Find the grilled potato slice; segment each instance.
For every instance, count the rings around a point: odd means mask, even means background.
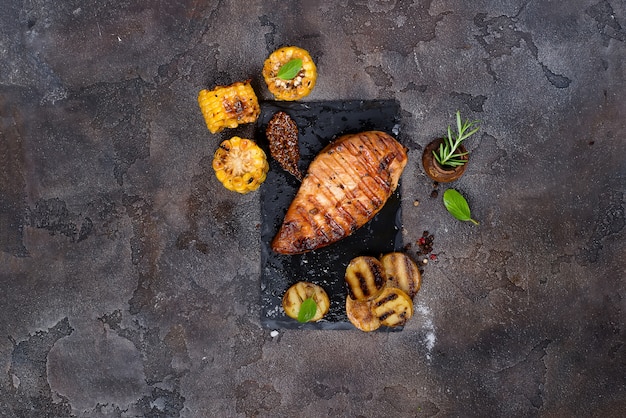
[[[345,276],[345,281],[348,293],[351,298],[358,301],[367,299],[376,296],[386,284],[386,278],[383,267],[379,260],[370,256],[360,256],[351,260],[346,269]]]
[[[415,262],[406,254],[399,252],[392,252],[382,256],[380,260],[388,280],[387,287],[394,287],[403,290],[412,300],[418,292],[421,286],[421,274]]]
[[[412,317],[413,313],[413,303],[410,297],[403,291],[397,288],[390,287],[386,287],[371,303],[373,315],[380,321],[381,325],[389,327],[394,327],[404,325],[408,319]]]
[[[318,321],[324,317],[328,311],[330,306],[330,301],[326,292],[321,286],[308,282],[301,281],[291,286],[284,295],[282,301],[283,308],[287,316],[297,320],[300,310],[302,304],[306,299],[311,298],[316,302],[317,306],[316,314],[311,318],[310,322],[314,322]]]
[[[374,314],[372,307],[372,300],[363,300],[357,301],[348,296],[346,299],[346,313],[349,320],[356,328],[362,331],[369,332],[376,330],[381,326],[381,322]]]

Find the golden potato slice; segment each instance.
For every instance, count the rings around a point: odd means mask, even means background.
[[[283,308],[287,316],[297,320],[302,304],[306,299],[311,298],[316,302],[317,306],[316,312],[309,322],[316,322],[323,318],[329,310],[330,305],[330,301],[326,292],[321,286],[308,282],[298,282],[290,287],[284,295],[282,301]]]
[[[346,299],[346,311],[349,321],[358,329],[362,331],[369,332],[376,330],[381,326],[380,320],[375,316],[372,310],[372,300],[365,300],[357,301],[348,296]]]
[[[387,287],[371,302],[371,308],[374,315],[380,322],[383,326],[394,327],[404,325],[408,319],[412,317],[413,313],[413,303],[410,297],[403,291],[397,288]]]
[[[356,300],[364,300],[376,296],[386,284],[386,277],[382,265],[378,259],[368,256],[360,256],[351,260],[346,269],[345,276],[345,280],[349,296]]]
[[[421,274],[415,262],[406,254],[399,252],[394,252],[383,255],[380,260],[388,280],[387,287],[394,287],[403,290],[412,300],[418,292],[421,286]]]

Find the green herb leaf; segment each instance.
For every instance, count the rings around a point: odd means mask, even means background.
[[[302,60],[298,58],[295,58],[282,65],[278,72],[277,77],[284,80],[292,80],[300,71],[302,67]]]
[[[469,221],[477,225],[480,223],[471,218],[471,214],[469,206],[466,200],[457,190],[453,189],[449,189],[444,192],[443,199],[444,204],[447,210],[457,219],[463,221]]]
[[[456,166],[463,165],[466,161],[462,159],[458,159],[454,154],[456,153],[458,148],[465,139],[476,133],[480,128],[475,126],[479,121],[471,121],[467,120],[463,122],[459,110],[456,113],[456,121],[457,133],[453,135],[452,128],[448,125],[447,132],[447,137],[443,137],[443,143],[446,147],[440,147],[438,152],[433,151],[437,162],[441,165]],[[456,164],[450,164],[450,160],[456,160]],[[466,132],[471,129],[471,131]]]
[[[302,323],[309,322],[315,315],[317,311],[317,304],[313,298],[309,297],[302,302],[301,306],[299,311],[297,320]]]

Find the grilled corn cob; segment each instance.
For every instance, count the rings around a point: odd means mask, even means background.
[[[262,73],[269,90],[277,100],[291,101],[300,99],[310,94],[315,85],[317,77],[317,69],[309,53],[305,50],[301,48],[293,46],[286,46],[274,51],[265,61]],[[297,64],[299,59],[301,63],[298,72],[294,71],[285,77],[281,77],[281,68],[291,62],[289,65]],[[295,65],[295,71],[299,65]]]
[[[221,131],[226,128],[235,128],[240,124],[251,123],[256,121],[260,113],[260,108],[257,97],[249,81],[237,82],[228,86],[217,86],[211,91],[202,89],[199,93],[198,98],[199,106],[204,117],[207,127],[211,133],[216,133]]]
[[[212,165],[217,178],[227,189],[244,194],[257,189],[265,181],[269,166],[265,152],[252,140],[235,136],[231,138],[223,141],[219,146],[215,153]]]
[[[306,299],[311,298],[314,300],[317,306],[315,315],[309,320],[313,322],[318,321],[328,312],[330,305],[330,301],[328,296],[324,289],[320,286],[309,282],[298,282],[290,287],[284,295],[282,301],[283,308],[288,316],[297,320],[302,304]]]

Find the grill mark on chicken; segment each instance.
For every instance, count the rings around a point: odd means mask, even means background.
[[[382,207],[398,185],[398,181],[407,161],[406,149],[392,137],[382,132],[371,131],[356,135],[346,135],[336,140],[319,153],[310,165],[307,173],[285,216],[283,223],[271,244],[274,251],[284,254],[298,254],[319,248],[330,244],[349,235],[369,221]]]
[[[358,196],[355,191],[350,190],[354,186],[351,184],[346,184],[340,181],[338,181],[333,184],[326,185],[322,183],[320,189],[329,191],[335,196],[339,205],[355,205],[355,208],[364,216],[369,216],[371,212],[368,207],[361,202],[354,199]],[[354,171],[352,174],[347,172],[348,168],[344,165],[339,166],[335,171],[324,161],[322,159],[319,164],[325,167],[325,172],[330,173],[335,172],[337,174],[335,178],[350,178],[351,180],[357,175]],[[337,173],[338,169],[339,170],[344,170],[344,173]],[[337,191],[337,194],[332,192]]]
[[[334,190],[342,190],[338,187],[329,187],[323,184],[321,179],[313,174],[308,175],[312,178],[315,184],[319,185],[317,194],[319,206],[327,208],[329,211],[333,211],[340,219],[336,219],[338,224],[341,219],[347,227],[345,229],[346,232],[350,230],[356,222],[353,216],[347,211],[345,209],[341,203],[345,198],[345,192],[338,193],[334,193]],[[328,202],[325,206],[324,202]]]
[[[310,235],[316,236],[321,236],[326,239],[328,238],[318,223],[315,219],[313,214],[305,207],[300,206],[296,208],[298,214],[304,222],[301,222],[302,230],[306,229],[310,229]]]
[[[359,160],[364,165],[364,172],[371,174],[369,175],[376,174],[373,177],[377,182],[381,188],[387,192],[391,186],[389,180],[390,174],[387,169],[395,157],[395,149],[393,154],[378,152],[378,146],[370,138],[365,135],[359,136],[360,144],[356,143],[346,143],[346,148],[349,150],[356,150],[350,154],[361,156]]]
[[[321,179],[313,174],[309,174],[310,177],[314,179],[314,183],[318,185],[318,202],[321,207],[327,209],[330,216],[333,212],[337,218],[335,220],[338,225],[342,225],[343,232],[348,235],[356,229],[358,222],[342,204],[346,200],[345,190],[338,187],[328,187],[323,184]],[[324,198],[328,203],[324,206]],[[336,193],[333,191],[339,191]]]
[[[384,157],[385,157],[386,153],[378,152],[378,147],[371,138],[366,135],[360,135],[359,138],[361,142],[360,152],[361,150],[363,157],[362,161],[366,163],[371,168],[367,171],[381,174],[380,171],[379,161]],[[353,146],[357,146],[356,142],[355,144],[346,144],[347,147]]]
[[[312,174],[308,175],[314,179],[314,183],[320,185],[316,194],[308,198],[311,206],[321,212],[326,211],[324,218],[325,222],[330,226],[331,231],[331,235],[326,234],[327,237],[339,237],[344,236],[352,232],[356,226],[356,220],[343,207],[340,203],[345,198],[345,194],[337,196],[331,192],[333,188],[324,186],[321,179]]]
[[[397,154],[398,150],[395,150],[391,153],[386,153],[378,152],[378,148],[369,137],[359,137],[363,142],[365,151],[369,158],[364,159],[370,166],[369,173],[377,173],[376,179],[382,188],[386,189],[391,187],[390,178],[390,174],[387,169],[396,157],[397,159]],[[373,157],[369,156],[368,151],[374,152],[375,156]]]
[[[329,226],[329,231],[324,231],[322,226],[319,231],[327,238],[332,239],[339,236],[343,236],[345,232],[344,228],[340,225],[330,212],[323,212],[318,208],[325,208],[324,204],[318,200],[318,196],[311,196],[307,199],[311,203],[312,209],[308,211],[314,218],[317,222],[318,225],[325,225]],[[310,212],[314,210],[314,214]]]
[[[346,160],[344,156],[339,153],[333,153],[332,157],[337,163],[340,166],[348,172],[349,171],[353,178],[361,180],[361,185],[355,191],[359,190],[364,192],[366,197],[373,203],[376,208],[380,206],[383,200],[378,196],[379,192],[389,192],[388,188],[385,190],[378,190],[366,181],[370,179],[369,170],[358,160],[358,167],[353,167],[350,162]]]

